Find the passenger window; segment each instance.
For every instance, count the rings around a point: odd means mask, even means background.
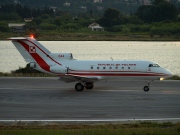
[[[93,69],[93,66],[91,66],[91,69]]]
[[[99,69],[99,67],[96,68]]]
[[[115,69],[118,69],[118,67],[115,67]]]
[[[124,69],[124,67],[121,68]]]
[[[130,70],[130,67],[127,68]]]
[[[105,67],[102,68],[105,69]]]
[[[109,67],[109,69],[112,69],[112,67]]]

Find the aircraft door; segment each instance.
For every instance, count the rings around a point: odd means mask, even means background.
[[[69,67],[66,67],[65,70],[66,75],[67,74],[69,69]]]
[[[152,64],[151,64],[147,67],[146,72],[151,72]]]

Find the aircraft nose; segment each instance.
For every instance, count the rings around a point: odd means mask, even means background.
[[[171,71],[167,70],[166,71],[167,77],[172,77],[174,75]]]
[[[172,77],[174,74],[170,71],[166,69],[164,69],[164,73],[165,75],[164,76],[160,78],[160,80],[164,80],[164,79]]]

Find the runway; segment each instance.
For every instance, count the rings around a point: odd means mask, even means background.
[[[0,77],[0,121],[13,121],[17,120],[28,121],[93,121],[112,121],[135,120],[169,120],[175,120],[180,121],[180,81],[158,81],[153,83],[151,88],[149,92],[143,92],[143,86],[147,85],[147,82],[143,81],[122,81],[100,82],[96,82],[93,90],[85,90],[82,92],[75,92],[74,87],[75,83],[65,83],[58,80],[58,78],[44,78],[6,77]]]

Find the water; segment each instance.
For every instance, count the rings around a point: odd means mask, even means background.
[[[123,41],[69,41],[40,41],[40,43],[41,43],[52,52],[68,52],[72,53],[75,59],[88,60],[111,60],[111,58],[114,60],[148,60],[156,62],[161,66],[168,69],[174,73],[175,74],[180,75],[180,42],[137,42],[127,41],[129,42]],[[0,72],[11,72],[11,71],[19,68],[20,67],[25,67],[26,63],[22,57],[11,42],[12,41],[0,41]]]

